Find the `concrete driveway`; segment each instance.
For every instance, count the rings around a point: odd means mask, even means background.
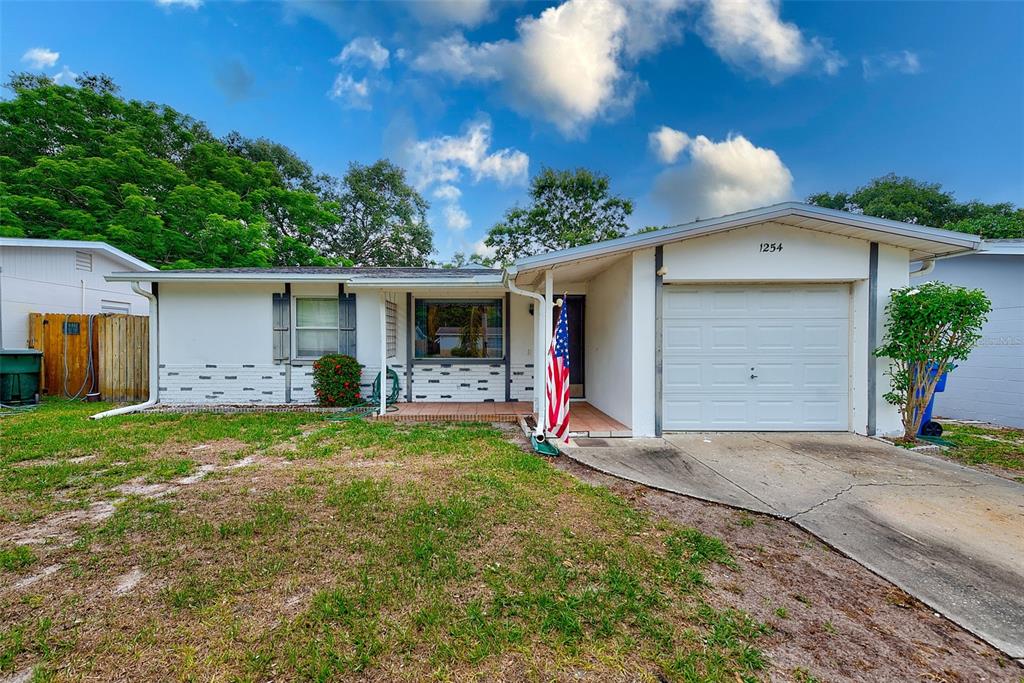
[[[780,517],[801,526],[1012,657],[1024,660],[1024,486],[931,456],[917,454],[854,434],[766,433],[686,433],[655,439],[582,440],[585,445],[566,450],[570,457],[597,470],[649,486]]]

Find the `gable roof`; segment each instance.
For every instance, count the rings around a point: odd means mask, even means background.
[[[908,248],[911,252],[911,260],[929,259],[978,249],[982,241],[978,236],[836,210],[795,202],[786,202],[730,215],[693,222],[597,243],[556,251],[517,260],[509,270],[511,276],[527,271],[546,268],[567,262],[613,255],[746,227],[766,222],[773,222],[843,236],[863,239]]]
[[[127,253],[104,242],[75,240],[54,240],[34,238],[12,238],[0,237],[0,247],[11,248],[15,247],[32,248],[60,248],[101,253],[105,254],[125,267],[148,272],[156,271],[157,269],[149,264]]]

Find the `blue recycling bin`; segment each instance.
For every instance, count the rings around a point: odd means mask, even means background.
[[[936,394],[944,391],[949,371],[948,369],[938,380],[936,384],[935,390],[926,407],[920,425],[918,435],[925,434],[925,428],[931,421]],[[937,365],[931,364],[928,368],[930,374],[933,375],[939,370]],[[941,430],[938,434],[941,435]],[[926,434],[931,436],[932,434]]]

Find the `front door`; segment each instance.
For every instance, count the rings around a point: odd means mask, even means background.
[[[584,347],[584,321],[585,295],[566,295],[568,335],[569,339],[570,371],[570,398],[581,398],[585,397],[584,382],[585,368]],[[557,308],[556,313],[553,317],[553,326],[557,324]]]

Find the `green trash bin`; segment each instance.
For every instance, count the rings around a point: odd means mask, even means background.
[[[38,402],[42,353],[33,349],[0,349],[0,404],[9,405],[21,405]]]

